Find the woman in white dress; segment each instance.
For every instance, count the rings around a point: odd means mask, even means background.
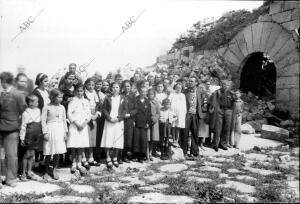
[[[124,145],[124,126],[123,122],[125,115],[126,111],[126,107],[124,97],[119,95],[120,89],[119,85],[116,81],[111,84],[112,95],[105,98],[103,105],[103,112],[105,119],[103,134],[101,144],[101,148],[105,148],[107,165],[108,168],[112,168],[113,166],[118,167],[119,165],[117,158],[119,150],[122,150]],[[110,149],[113,149],[113,158],[110,157]]]
[[[72,162],[71,173],[75,173],[77,168],[82,174],[86,174],[86,169],[82,165],[82,159],[83,149],[89,147],[89,140],[88,129],[87,125],[91,118],[92,117],[90,109],[90,105],[87,99],[84,98],[84,87],[81,83],[75,87],[76,97],[69,103],[67,115],[70,122],[69,131],[69,137],[67,141],[67,147],[71,149],[72,158]]]
[[[178,82],[179,83],[176,83],[174,87],[175,91],[171,96],[170,98],[171,104],[171,108],[175,113],[178,119],[176,120],[174,125],[175,127],[175,133],[173,136],[174,143],[178,146],[178,141],[180,134],[181,131],[182,135],[185,127],[185,120],[187,111],[186,106],[186,100],[185,96],[182,92],[182,87],[183,89],[182,83]]]

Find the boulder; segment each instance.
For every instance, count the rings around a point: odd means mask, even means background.
[[[243,124],[241,127],[242,133],[247,134],[254,134],[255,133],[255,129],[250,125],[246,123],[247,124]]]
[[[280,124],[282,127],[287,127],[294,126],[295,123],[291,120],[284,120],[286,121],[281,121]]]
[[[183,151],[180,147],[176,147],[170,146],[168,153],[169,154],[169,158],[172,160],[178,161],[179,160],[183,160],[185,159]]]
[[[256,132],[261,132],[262,126],[262,125],[267,124],[268,124],[266,119],[263,119],[261,120],[250,121],[245,124],[249,124],[255,131]]]
[[[261,132],[261,136],[262,138],[275,140],[283,142],[287,139],[289,138],[289,131],[285,129],[270,125],[263,125],[262,128]]]

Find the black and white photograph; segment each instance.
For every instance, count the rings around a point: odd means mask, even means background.
[[[300,26],[300,1],[266,0],[258,1],[222,0],[0,0],[0,203],[299,203],[299,126]]]

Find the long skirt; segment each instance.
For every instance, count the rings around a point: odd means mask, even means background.
[[[103,134],[101,143],[101,147],[104,148],[112,148],[123,149],[124,145],[124,126],[123,121],[114,123],[108,122],[106,119],[104,126]]]
[[[206,123],[205,123],[204,119],[200,119],[199,122],[198,133],[198,137],[203,138],[208,138],[209,136],[209,125]]]
[[[147,153],[147,130],[144,128],[140,128],[136,127],[134,128],[133,145],[133,152],[136,153],[142,153],[146,155]]]
[[[130,119],[125,119],[124,122],[124,149],[126,149],[130,151],[132,151],[133,141],[134,127],[134,123],[133,119],[129,118]]]
[[[52,123],[47,123],[48,134],[49,138],[48,141],[45,141],[44,139],[43,153],[44,155],[48,155],[61,154],[66,153],[66,144],[64,140],[64,135],[65,133],[64,126],[63,122],[50,122]]]
[[[90,124],[88,124],[88,128],[89,142],[89,147],[96,147],[96,143],[97,131],[97,122],[95,121],[90,121]]]
[[[160,139],[159,134],[160,136],[159,129],[159,122],[156,123],[148,128],[147,133],[147,137],[148,141],[151,141],[156,142],[160,141]]]

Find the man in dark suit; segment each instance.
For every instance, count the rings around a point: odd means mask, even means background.
[[[3,89],[0,95],[0,154],[1,164],[5,158],[6,169],[5,173],[6,177],[6,184],[12,187],[16,186],[17,173],[18,167],[18,151],[19,131],[21,123],[21,115],[26,107],[25,98],[23,94],[13,87],[13,75],[8,72],[2,72],[0,75],[1,85]],[[0,185],[2,185],[1,180],[0,181]]]
[[[198,133],[198,117],[202,118],[201,97],[201,92],[202,91],[197,88],[197,77],[192,75],[189,79],[189,87],[185,92],[187,108],[186,122],[185,133],[183,138],[182,145],[181,145],[185,156],[187,155],[188,151],[188,143],[189,131],[191,131],[191,149],[190,154],[194,156],[198,156],[199,155],[198,142],[197,131]]]

